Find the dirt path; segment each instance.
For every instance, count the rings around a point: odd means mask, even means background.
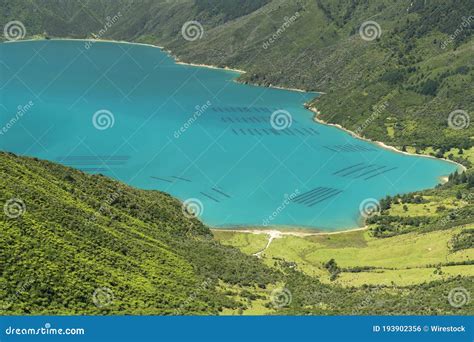
[[[268,235],[268,241],[265,247],[260,251],[252,255],[259,257],[257,258],[261,258],[261,254],[268,248],[274,239],[277,239],[282,237],[282,233],[278,231],[269,231],[265,232],[260,232]]]

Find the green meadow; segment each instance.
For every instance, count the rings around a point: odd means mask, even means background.
[[[333,258],[341,270],[334,282],[344,286],[381,285],[395,285],[400,286],[420,284],[426,282],[459,276],[474,276],[474,267],[468,263],[474,259],[474,249],[470,248],[452,252],[450,246],[453,237],[466,228],[474,228],[474,225],[448,230],[443,230],[425,233],[414,232],[381,239],[372,237],[368,230],[321,235],[303,236],[295,236],[287,235],[273,240],[269,247],[261,255],[264,262],[271,267],[278,260],[283,260],[295,263],[297,268],[307,274],[316,277],[322,282],[329,283],[331,274],[323,265]],[[232,232],[220,232],[214,236],[223,244],[231,245],[238,248],[245,253],[250,254],[259,249],[263,249],[266,244],[262,239],[262,235]]]

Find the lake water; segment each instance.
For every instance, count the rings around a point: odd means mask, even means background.
[[[302,106],[316,94],[265,88],[235,83],[236,72],[180,65],[160,49],[147,46],[117,43],[73,41],[38,41],[0,44],[0,124],[3,128],[0,135],[0,149],[23,155],[39,157],[74,167],[90,173],[101,173],[139,188],[165,191],[189,204],[190,211],[197,209],[203,222],[215,227],[256,226],[304,227],[331,230],[356,227],[361,223],[360,205],[386,196],[434,187],[441,177],[455,171],[457,165],[433,159],[403,155],[354,138],[339,129],[315,123],[311,112]]]

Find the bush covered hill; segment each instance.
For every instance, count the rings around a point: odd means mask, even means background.
[[[147,314],[172,314],[181,309],[188,313],[217,313],[218,308],[237,305],[213,289],[218,279],[229,284],[265,284],[276,281],[277,277],[256,260],[212,242],[210,231],[197,220],[183,217],[180,203],[166,194],[136,190],[101,176],[92,176],[44,161],[16,157],[10,154],[0,153],[0,202],[5,206],[1,221],[0,256],[1,263],[0,302],[11,313],[96,313],[104,311]],[[111,289],[115,304],[101,308],[94,305],[95,297],[106,300],[107,294],[100,289]],[[98,288],[98,295],[92,296]]]
[[[448,296],[453,288],[463,287],[472,291],[472,278],[458,277],[446,281],[401,288],[385,287],[344,288],[325,284],[296,270],[283,260],[270,269],[256,257],[244,255],[235,248],[223,246],[213,240],[211,232],[198,220],[184,217],[180,202],[161,192],[138,190],[100,175],[88,175],[76,170],[39,160],[0,152],[0,203],[4,206],[0,223],[0,302],[1,314],[217,314],[230,311],[243,313],[259,304],[268,313],[303,314],[415,313],[464,314],[472,312],[472,303],[458,308],[449,305]]]
[[[12,1],[2,0],[0,10],[1,21],[20,20],[25,24],[27,36],[40,35],[81,38],[92,37],[146,42],[165,46],[184,61],[234,67],[248,71],[240,80],[265,85],[275,85],[322,91],[326,94],[313,103],[321,112],[321,119],[340,124],[362,135],[401,147],[407,145],[422,148],[429,146],[448,151],[450,147],[468,148],[473,146],[473,125],[459,130],[448,128],[448,115],[455,110],[463,110],[471,116],[474,108],[473,91],[474,64],[472,60],[474,11],[474,3],[469,0],[444,1],[440,0],[298,0],[294,1],[274,0],[249,0],[231,1],[209,0],[155,1],[101,1],[59,2],[51,0]],[[202,37],[193,41],[186,41],[181,34],[182,24],[192,20],[198,21],[203,26]],[[368,30],[363,36],[373,40],[363,39],[359,31],[364,22],[375,21],[374,31]]]

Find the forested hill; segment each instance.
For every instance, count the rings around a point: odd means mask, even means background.
[[[235,67],[249,71],[241,79],[246,82],[293,87],[326,92],[315,104],[324,120],[340,124],[362,135],[401,147],[406,145],[421,149],[431,146],[441,155],[452,147],[466,149],[473,145],[474,128],[460,121],[461,129],[451,129],[448,124],[448,116],[455,110],[463,111],[461,119],[472,116],[474,101],[472,96],[474,68],[472,54],[473,43],[474,3],[470,0],[351,0],[257,0],[224,1],[216,0],[145,1],[101,1],[61,2],[50,0],[13,1],[1,0],[0,17],[2,21],[19,20],[25,23],[27,37],[39,34],[54,37],[121,39],[163,45],[185,61]],[[197,21],[203,27],[191,41],[184,39],[182,33],[183,24],[189,21]],[[365,31],[359,32],[366,22],[372,22]]]
[[[161,192],[137,190],[99,175],[93,176],[52,163],[0,153],[0,202],[3,208],[0,223],[0,306],[2,314],[98,314],[116,313],[127,314],[214,314],[226,307],[234,308],[240,305],[215,289],[220,281],[228,285],[238,284],[253,286],[274,283],[278,277],[253,257],[243,255],[235,249],[221,246],[213,241],[210,231],[198,219],[190,219],[183,215],[181,202]]]

